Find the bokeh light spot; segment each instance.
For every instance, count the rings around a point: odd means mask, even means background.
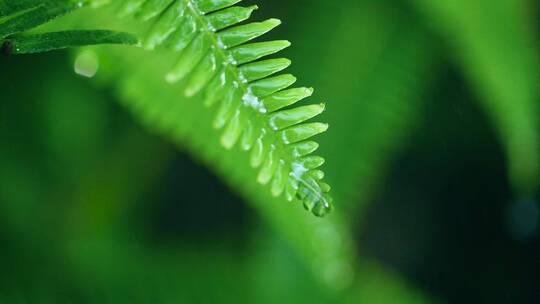
[[[99,68],[99,60],[97,55],[94,51],[87,50],[80,52],[77,56],[74,65],[74,70],[76,74],[86,77],[91,78],[95,76]]]

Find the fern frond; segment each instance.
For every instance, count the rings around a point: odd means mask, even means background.
[[[271,194],[277,197],[283,195],[289,201],[297,199],[303,202],[305,208],[318,216],[326,215],[332,208],[331,199],[328,194],[330,187],[322,181],[324,174],[318,169],[324,162],[323,158],[311,154],[319,147],[311,138],[327,130],[328,124],[308,121],[324,111],[325,106],[321,104],[292,107],[298,102],[312,95],[313,88],[289,88],[297,79],[290,74],[274,75],[289,66],[291,62],[287,59],[262,59],[267,56],[277,53],[290,45],[286,40],[251,42],[279,25],[280,21],[276,19],[244,24],[238,24],[250,17],[256,6],[244,7],[234,6],[240,0],[178,0],[174,1],[154,0],[126,0],[121,6],[119,12],[121,16],[133,15],[140,20],[156,19],[143,42],[144,46],[149,49],[163,47],[176,53],[179,58],[166,76],[166,80],[171,83],[182,83],[185,97],[200,96],[206,106],[216,108],[212,126],[221,133],[220,141],[223,148],[230,150],[235,146],[248,153],[251,167],[258,169],[257,181],[263,185],[269,185]]]

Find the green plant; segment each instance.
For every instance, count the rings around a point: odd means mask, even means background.
[[[319,168],[324,162],[323,157],[310,155],[320,146],[310,138],[327,130],[327,124],[315,122],[306,122],[323,112],[324,104],[292,106],[312,94],[314,89],[304,87],[288,89],[297,79],[289,74],[272,76],[290,66],[290,60],[284,58],[263,60],[259,59],[278,52],[291,44],[283,40],[249,43],[281,23],[276,19],[238,25],[249,18],[256,6],[246,7],[234,6],[238,1],[225,0],[215,1],[208,0],[154,1],[133,0],[124,2],[119,9],[120,17],[135,14],[138,19],[145,21],[158,17],[143,42],[143,46],[150,50],[163,45],[177,54],[178,58],[171,71],[166,74],[166,80],[172,84],[185,79],[183,91],[186,98],[204,94],[204,106],[219,108],[211,122],[216,131],[223,129],[220,141],[224,149],[229,150],[238,145],[246,156],[245,161],[258,170],[257,181],[263,186],[269,184],[272,195],[277,197],[283,194],[288,202],[298,198],[307,210],[318,216],[323,216],[331,210],[330,186],[322,181],[324,174]],[[19,4],[4,3],[0,7],[8,19],[0,25],[0,37],[7,37],[4,44],[10,53],[28,53],[45,51],[69,46],[104,43],[134,43],[134,39],[127,34],[105,31],[78,31],[50,33],[30,36],[11,36],[36,26],[91,2],[69,1],[47,1],[43,3],[30,0]],[[162,118],[176,124],[181,116]],[[149,112],[162,110],[149,107]]]
[[[61,36],[55,47],[45,40],[60,29],[104,27],[134,34],[129,44],[141,41],[138,47],[91,47],[69,53],[77,59],[90,55],[99,63],[99,72],[91,83],[72,76],[66,66],[39,65],[42,77],[28,80],[28,84],[46,78],[47,101],[16,103],[0,110],[0,135],[9,143],[23,140],[46,120],[51,125],[44,136],[64,168],[61,183],[36,169],[31,158],[0,146],[0,199],[11,203],[0,205],[0,221],[23,241],[19,250],[67,261],[69,272],[90,279],[85,286],[99,285],[108,291],[133,290],[132,281],[135,276],[165,287],[169,282],[185,288],[168,288],[161,297],[195,303],[184,291],[201,285],[204,294],[219,293],[239,285],[254,290],[256,302],[281,302],[280,296],[323,302],[327,298],[346,298],[352,303],[421,303],[431,301],[430,296],[411,287],[397,272],[371,260],[372,253],[357,237],[374,221],[364,213],[382,192],[391,192],[385,179],[403,150],[408,150],[431,127],[459,122],[460,116],[453,120],[431,116],[434,107],[444,108],[450,117],[461,110],[448,105],[454,97],[475,100],[462,92],[449,95],[447,85],[460,89],[464,84],[443,73],[448,69],[461,68],[479,94],[482,110],[489,115],[508,157],[510,179],[516,196],[532,196],[538,183],[537,67],[531,22],[522,11],[526,1],[409,1],[348,0],[339,3],[330,1],[276,1],[268,4],[292,21],[287,36],[302,42],[287,50],[289,58],[296,58],[293,68],[317,88],[318,99],[332,101],[323,119],[332,125],[332,131],[319,139],[328,183],[333,184],[332,196],[340,205],[331,216],[321,219],[304,212],[299,206],[283,208],[283,198],[272,195],[272,188],[259,184],[260,172],[251,168],[251,155],[242,149],[242,122],[228,106],[239,106],[245,91],[233,86],[217,89],[212,81],[232,48],[219,52],[217,36],[249,18],[255,7],[228,6],[204,15],[189,7],[186,0],[142,1],[85,1],[85,6],[103,7],[70,11],[66,18],[45,24],[37,33],[31,27],[0,39],[6,53],[30,35],[39,46],[29,48],[36,52],[77,45],[94,44],[81,32],[73,31],[70,39]],[[172,167],[173,148],[135,129],[107,131],[107,145],[113,152],[92,147],[98,136],[85,128],[103,128],[98,117],[119,117],[118,113],[94,113],[96,105],[112,92],[146,128],[176,143],[178,147],[209,168],[236,193],[240,194],[261,219],[249,226],[250,236],[263,243],[250,248],[247,258],[236,248],[222,248],[219,237],[190,243],[179,237],[179,247],[168,251],[130,238],[133,231],[145,225],[133,218],[133,210],[145,203],[144,209],[159,208],[161,201],[144,196],[165,170]],[[183,189],[198,183],[181,180],[174,199],[180,211],[173,216],[180,223],[200,201],[205,211],[196,215],[198,221],[207,226],[215,202],[186,196]],[[241,25],[234,39],[254,39],[280,23],[273,18],[258,24]],[[243,127],[253,124],[263,126],[270,115],[245,106]],[[242,66],[228,63],[225,80],[241,79]],[[51,235],[35,244],[35,227],[45,227],[56,222],[60,226],[42,230]],[[404,190],[404,199],[399,201],[416,215],[422,213]],[[292,257],[275,257],[271,247],[283,254],[290,246],[301,259],[291,262]],[[24,90],[27,80],[17,74],[16,89],[5,88],[8,95]],[[290,64],[284,59],[269,59],[274,73]],[[431,28],[415,20],[415,7],[436,27]],[[432,133],[433,140],[444,142],[449,154],[455,151],[443,134]],[[220,266],[235,279],[235,284],[221,284]],[[214,99],[228,93],[237,95],[229,105]],[[12,112],[21,112],[5,125],[1,114]],[[22,64],[40,56],[5,59]],[[24,270],[14,269],[5,276],[25,277]],[[315,283],[302,280],[305,271],[314,273]],[[203,242],[210,243],[202,258],[196,254]],[[25,149],[41,152],[39,144],[24,144]],[[0,1],[4,7],[33,2]],[[267,60],[259,59],[246,66],[262,67]],[[215,24],[226,21],[227,27],[214,33]],[[151,288],[140,288],[140,296],[150,297]],[[456,66],[446,63],[445,46]],[[199,276],[185,278],[186,267]],[[471,129],[482,128],[482,121],[469,125]],[[462,148],[474,156],[476,146]],[[11,18],[5,12],[0,27]],[[318,114],[322,106],[307,106]],[[271,286],[270,295],[257,294]],[[92,92],[71,88],[74,83]],[[317,192],[303,192],[318,200]],[[66,59],[57,53],[55,64]],[[257,279],[244,278],[246,270]],[[40,104],[53,104],[44,112]],[[261,223],[268,225],[274,233],[269,233]],[[292,82],[292,76],[277,79]],[[70,125],[76,117],[79,128]],[[207,64],[196,68],[195,61]],[[56,5],[67,1],[49,1]],[[451,76],[459,78],[459,70]],[[128,220],[132,226],[122,226]]]

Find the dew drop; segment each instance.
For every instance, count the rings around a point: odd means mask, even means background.
[[[297,161],[292,163],[292,172],[289,174],[294,178],[299,180],[308,170],[301,162],[300,162]]]
[[[254,109],[260,113],[266,113],[267,111],[262,102],[258,97],[254,95],[250,88],[248,89],[246,93],[243,95],[242,100],[244,104],[245,105]]]

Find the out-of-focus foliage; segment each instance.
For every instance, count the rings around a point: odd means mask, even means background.
[[[469,1],[465,0],[444,0],[440,1],[414,0],[422,12],[426,13],[428,21],[441,28],[441,36],[447,38],[447,42],[455,53],[453,55],[461,64],[466,75],[474,85],[484,108],[493,120],[508,156],[510,178],[516,191],[530,195],[534,194],[538,187],[540,170],[540,127],[538,120],[540,113],[539,99],[540,63],[536,15],[533,9],[533,2],[528,0]]]
[[[504,264],[510,269],[535,268],[531,258],[505,260],[521,249],[537,255],[538,207],[531,199],[537,187],[538,119],[535,74],[536,33],[523,13],[532,11],[532,4],[515,1],[438,1],[326,1],[264,1],[254,18],[278,16],[287,22],[269,35],[273,38],[289,37],[295,44],[286,54],[296,63],[290,68],[307,84],[318,88],[315,97],[329,103],[323,117],[332,127],[321,139],[321,155],[325,155],[327,179],[332,185],[337,210],[322,220],[303,212],[299,205],[285,205],[257,184],[257,176],[240,150],[225,151],[220,145],[220,136],[209,123],[215,115],[196,98],[185,99],[181,85],[168,84],[163,77],[177,59],[170,52],[122,47],[87,48],[66,57],[61,54],[1,58],[2,99],[0,105],[0,190],[1,301],[10,302],[81,302],[296,303],[354,303],[509,302],[535,303],[538,299],[530,270],[519,276],[491,265]],[[490,137],[489,127],[483,125],[482,112],[452,114],[439,110],[454,98],[461,99],[457,106],[474,101],[457,74],[467,75],[471,90],[478,91],[483,111],[492,119],[496,134],[507,155],[513,194],[499,199],[529,198],[509,207],[509,224],[531,243],[508,242],[504,250],[494,250],[472,267],[460,269],[456,277],[441,271],[443,265],[475,255],[475,245],[457,249],[439,259],[433,257],[436,247],[453,240],[422,240],[425,231],[441,229],[435,222],[425,221],[418,194],[433,192],[422,185],[410,190],[407,186],[427,174],[430,179],[441,179],[453,190],[452,179],[443,172],[466,172],[484,167],[453,168],[446,155],[463,151],[483,159],[499,161],[497,145],[482,138],[470,143],[466,134],[455,134],[463,141],[453,141],[448,133],[437,139],[439,126],[457,130],[472,115],[471,133]],[[118,19],[109,7],[81,11],[53,26],[97,26],[144,34],[146,25],[127,19]],[[439,155],[419,154],[412,165],[404,156],[423,150],[414,145],[422,134],[429,134],[434,142],[458,142]],[[410,253],[406,259],[415,269],[433,269],[432,281],[426,282],[422,273],[399,267],[401,261],[386,258],[393,253],[377,254],[370,240],[376,237],[392,251]],[[498,189],[504,186],[497,175],[482,174],[476,185],[457,188],[464,200],[475,193],[473,189]],[[488,219],[465,221],[467,209],[458,211],[457,224],[444,230],[465,229],[472,233],[490,224]],[[391,198],[396,196],[402,211],[393,221],[392,232],[386,235],[375,211],[391,215]],[[156,122],[164,113],[151,110],[165,108],[176,124],[174,137]],[[408,243],[400,242],[401,232],[417,227],[418,240]],[[440,158],[438,170],[422,167],[422,159]],[[138,122],[167,135],[162,139],[137,127]],[[413,173],[396,181],[402,188],[393,188],[394,177],[409,167]],[[428,202],[445,212],[444,197],[437,197]],[[97,77],[92,81],[74,76],[68,63],[74,64],[78,74]],[[113,100],[117,99],[134,111],[133,120]],[[411,214],[416,225],[400,226],[401,218]],[[487,211],[502,207],[486,202]],[[461,281],[476,287],[462,290]],[[204,171],[209,167],[219,178]],[[178,148],[191,156],[176,154]],[[474,201],[484,207],[481,196]],[[31,77],[19,71],[32,71]],[[504,234],[503,228],[491,234]]]

